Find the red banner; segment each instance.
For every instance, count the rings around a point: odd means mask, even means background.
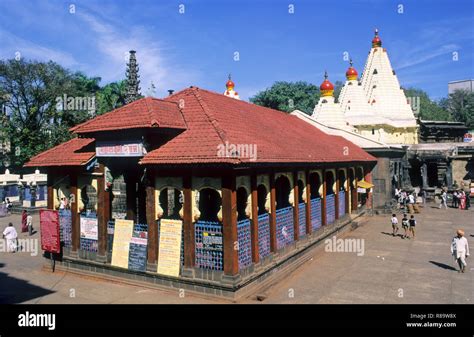
[[[41,240],[41,244],[42,250],[47,251],[53,253],[60,253],[60,237],[59,216],[59,212],[55,210],[40,210],[40,220]]]

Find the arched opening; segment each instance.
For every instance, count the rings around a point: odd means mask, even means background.
[[[275,185],[276,193],[276,208],[277,210],[291,206],[289,202],[289,197],[291,190],[290,182],[286,176],[280,176],[276,181]]]
[[[258,215],[266,214],[267,212],[266,208],[267,196],[267,194],[268,192],[266,186],[262,184],[257,187],[258,211]]]
[[[80,197],[83,205],[83,208],[79,211],[83,212],[90,213],[96,213],[97,197],[97,190],[90,184],[88,184],[81,187],[81,193]]]
[[[221,206],[221,201],[222,203],[221,197],[218,192],[214,189],[210,188],[205,188],[199,191],[199,206],[200,216],[199,220],[202,221],[219,222],[218,216]]]
[[[195,224],[195,265],[199,268],[214,270],[223,270],[224,253],[223,250],[223,229],[218,216],[222,203],[222,199],[218,191],[212,188],[202,188],[197,195],[198,199],[197,203],[200,214],[199,220]]]
[[[246,210],[248,202],[247,203],[248,198],[248,194],[246,189],[243,187],[241,187],[237,189],[237,220],[240,221],[248,218],[246,214]]]
[[[267,199],[268,191],[265,185],[261,184],[257,187],[258,211],[258,237],[259,255],[261,259],[269,255],[271,250],[270,249],[270,221],[268,212],[266,208]]]
[[[330,224],[334,222],[336,218],[336,206],[335,193],[333,189],[335,179],[334,175],[332,171],[328,171],[325,173],[326,191],[326,224]]]
[[[303,181],[299,179],[298,179],[297,183],[298,187],[298,203],[299,201],[298,210],[298,221],[299,237],[302,237],[306,235],[306,207],[305,198],[306,200],[305,191],[305,185]]]
[[[367,200],[367,190],[362,188],[359,188],[357,189],[358,193],[358,203],[357,207],[359,208],[364,206],[366,204]],[[364,175],[363,168],[361,167],[357,167],[356,172],[357,176],[357,180],[360,181],[364,180]]]
[[[338,173],[338,184],[339,188],[338,195],[338,213],[339,217],[341,217],[345,215],[347,208],[347,197],[345,188],[346,186],[346,175],[344,170],[339,170]]]
[[[355,185],[355,178],[354,169],[350,168],[352,169],[349,169],[349,179],[350,185],[349,183],[350,188],[351,198],[351,211],[357,210],[357,203],[358,205],[357,196],[357,188]]]
[[[175,188],[170,187],[162,189],[160,193],[159,198],[160,207],[162,208],[163,212],[162,218],[169,219],[181,219],[180,215],[179,213],[183,205],[182,201],[183,197],[181,191]]]
[[[293,208],[289,202],[289,198],[291,190],[291,186],[290,182],[287,177],[282,175],[283,176],[278,177],[275,183],[276,197],[276,225],[277,247],[279,249],[283,248],[292,242],[293,242],[294,238]]]
[[[311,203],[311,222],[312,230],[315,231],[321,227],[322,223],[321,201],[320,188],[322,183],[320,175],[316,172],[312,172],[309,176]]]

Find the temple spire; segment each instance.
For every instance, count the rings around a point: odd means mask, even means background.
[[[130,52],[129,62],[127,64],[126,77],[127,75],[126,86],[126,99],[125,97],[126,104],[130,103],[140,98],[141,94],[140,95],[139,78],[139,68],[136,59],[136,51],[132,50]]]
[[[379,33],[377,28],[375,28],[375,35],[372,41],[372,48],[380,47],[382,46],[382,42],[379,36],[378,37],[378,33]]]
[[[228,75],[228,80],[226,84],[226,89],[227,89],[224,93],[225,96],[231,97],[236,99],[240,99],[238,94],[234,89],[235,85],[231,78],[231,74]]]
[[[324,78],[325,78],[320,87],[321,96],[324,97],[332,97],[334,92],[334,87],[332,83],[328,80],[328,76],[327,71],[325,71]]]

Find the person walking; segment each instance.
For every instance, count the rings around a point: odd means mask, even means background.
[[[451,253],[458,264],[460,269],[458,272],[464,273],[467,265],[466,259],[469,255],[469,248],[467,239],[464,236],[464,231],[461,229],[457,230],[457,235],[453,238],[451,246]]]
[[[17,242],[16,242],[18,235],[16,229],[14,228],[12,223],[10,222],[7,227],[3,232],[3,236],[7,241],[7,252],[9,252],[14,253],[17,249]]]
[[[32,216],[29,214],[28,213],[27,220],[27,224],[28,228],[29,236],[31,236],[33,231]]]
[[[409,227],[409,221],[406,213],[403,214],[402,223],[402,228],[404,229],[404,233],[402,237],[403,239],[407,238],[409,239],[408,233]]]
[[[21,232],[24,233],[24,232],[28,232],[28,228],[27,223],[28,212],[24,209],[22,212],[21,228]]]
[[[409,226],[410,226],[409,230],[412,235],[412,238],[415,239],[415,231],[416,221],[414,217],[414,215],[411,215],[409,222]]]
[[[392,234],[394,237],[397,233],[399,229],[398,224],[398,220],[396,216],[396,214],[392,214],[391,222],[392,226]]]
[[[453,193],[452,207],[455,208],[457,208],[459,204],[459,195],[457,190],[456,189]]]
[[[460,193],[460,204],[459,208],[462,210],[464,210],[466,207],[466,195],[463,189]]]
[[[443,190],[441,197],[441,202],[439,206],[439,209],[441,209],[443,205],[444,205],[446,209],[448,208],[447,205],[447,194],[445,190]]]

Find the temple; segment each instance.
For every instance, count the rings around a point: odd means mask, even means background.
[[[33,157],[25,166],[46,170],[48,174],[47,191],[48,209],[59,209],[63,198],[69,199],[70,209],[60,210],[61,235],[63,246],[60,258],[62,268],[71,268],[143,280],[158,284],[228,296],[256,280],[261,280],[296,261],[308,247],[318,244],[327,236],[342,230],[371,205],[371,171],[376,161],[374,157],[341,136],[327,134],[294,116],[239,100],[230,77],[225,95],[194,87],[184,89],[163,99],[148,97],[142,98],[72,128],[75,138]],[[134,233],[144,233],[146,252],[144,269],[136,269],[137,261],[119,267],[114,263],[115,223],[123,218],[134,222]],[[181,227],[179,274],[174,276],[160,270],[168,262],[160,252],[162,225],[172,220]]]

